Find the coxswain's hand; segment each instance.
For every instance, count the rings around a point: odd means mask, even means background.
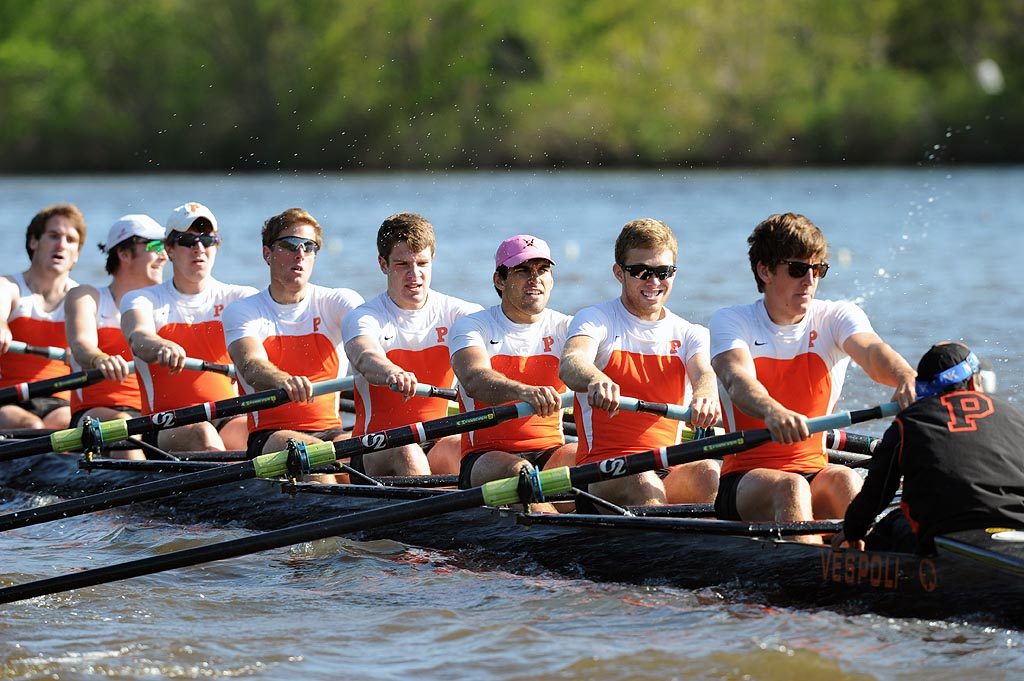
[[[863,539],[853,541],[852,543],[847,539],[843,531],[841,530],[834,534],[832,538],[831,543],[833,550],[848,549],[853,549],[861,551],[865,550],[865,544]]]

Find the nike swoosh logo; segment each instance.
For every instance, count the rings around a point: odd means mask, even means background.
[[[494,345],[500,344],[500,341],[490,340],[490,344],[496,344]]]
[[[396,336],[384,336],[383,340],[385,341],[389,341],[395,337]]]
[[[756,346],[762,346],[766,344],[766,342],[761,342],[755,341],[754,344]]]

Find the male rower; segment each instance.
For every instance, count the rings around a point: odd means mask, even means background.
[[[212,269],[222,240],[214,214],[204,205],[192,202],[176,207],[166,222],[164,245],[172,267],[172,280],[127,293],[121,301],[122,330],[132,350],[147,414],[175,409],[198,403],[221,400],[237,396],[234,385],[227,376],[212,373],[183,371],[186,356],[221,364],[229,363],[223,328],[223,311],[232,302],[257,292],[253,287],[224,284],[213,278]],[[158,433],[157,444],[163,449],[176,451],[245,450],[247,435],[245,417],[235,416],[162,430]]]
[[[73,371],[99,369],[106,380],[71,391],[71,427],[77,427],[83,418],[90,417],[100,420],[135,418],[141,416],[142,402],[136,375],[130,373],[131,351],[121,329],[120,301],[127,292],[161,283],[163,268],[167,260],[164,250],[164,229],[147,214],[124,215],[111,226],[105,243],[98,246],[106,255],[105,269],[111,277],[109,285],[100,289],[87,285],[80,285],[69,292],[64,303],[66,331]],[[128,458],[144,459],[140,450],[120,453]]]
[[[413,397],[418,382],[439,387],[451,387],[454,379],[446,344],[449,331],[458,318],[483,309],[478,305],[430,289],[436,242],[433,226],[422,216],[409,212],[392,215],[383,221],[377,235],[378,264],[387,281],[386,291],[358,308],[344,320],[342,328],[346,353],[355,371],[355,436],[447,416],[447,402],[442,399]],[[456,474],[459,470],[460,440],[459,436],[449,436],[435,441],[428,455],[419,444],[411,444],[353,458],[353,465],[372,475]]]
[[[1024,440],[1024,414],[1002,399],[985,393],[981,362],[965,344],[946,342],[932,346],[922,357],[917,368],[916,401],[898,414],[873,453],[868,476],[862,489],[847,509],[842,532],[833,537],[833,546],[838,548],[846,542],[862,548],[876,516],[888,506],[903,479],[901,508],[882,521],[893,544],[879,547],[927,554],[934,553],[934,536],[964,529],[995,527],[1024,528],[1024,456],[1018,444]]]
[[[720,519],[796,521],[842,517],[863,480],[848,467],[828,464],[822,436],[810,437],[806,419],[831,413],[839,398],[851,357],[877,383],[896,388],[892,398],[905,408],[913,401],[915,371],[875,333],[865,313],[853,303],[814,299],[819,282],[829,270],[827,242],[821,230],[804,216],[788,213],[767,217],[748,238],[750,267],[762,298],[750,304],[720,309],[711,318],[712,364],[722,385],[723,414],[727,430],[769,428],[774,441],[741,454],[725,456],[716,507]]]
[[[248,415],[248,456],[252,458],[261,454],[287,449],[288,439],[306,443],[341,440],[347,437],[339,418],[336,393],[313,397],[313,382],[335,379],[347,373],[348,363],[342,348],[341,321],[364,301],[359,294],[347,288],[327,288],[310,283],[317,256],[323,245],[322,228],[316,219],[303,208],[291,208],[266,220],[262,229],[263,258],[269,268],[270,282],[267,289],[231,304],[224,312],[224,327],[229,353],[236,368],[242,389],[246,394],[279,387],[286,390],[292,403]]]
[[[576,443],[566,444],[563,432],[560,394],[566,387],[558,375],[559,360],[570,317],[547,307],[554,281],[552,268],[555,264],[546,241],[531,235],[517,235],[502,241],[496,253],[493,283],[501,302],[491,308],[462,317],[452,327],[448,342],[452,367],[458,380],[461,400],[467,411],[521,400],[534,408],[534,416],[463,434],[459,487],[464,488],[478,486],[488,481],[516,476],[525,465],[540,468],[571,465],[575,462]]]
[[[620,396],[671,404],[690,404],[694,428],[712,427],[720,417],[715,377],[709,362],[707,328],[690,323],[665,307],[677,272],[678,241],[669,226],[659,220],[647,218],[626,223],[615,242],[613,272],[622,287],[619,298],[581,310],[571,322],[559,372],[566,385],[576,392],[574,412],[578,436],[577,464],[583,464],[678,443],[682,423],[648,413],[619,412]],[[592,493],[614,503],[628,505],[654,505],[668,503],[711,503],[718,485],[718,463],[708,460],[675,466],[663,481],[653,470],[589,485]]]
[[[64,299],[68,292],[77,285],[69,276],[86,238],[86,224],[82,213],[73,204],[57,204],[44,209],[32,218],[26,231],[26,250],[30,259],[30,266],[25,272],[0,276],[0,388],[57,377],[68,374],[68,367],[63,361],[34,356],[8,353],[11,341],[16,340],[32,345],[65,347],[64,314]],[[65,391],[46,397],[35,398],[21,405],[5,405],[0,408],[0,428],[9,429],[67,428],[70,418],[69,393]]]

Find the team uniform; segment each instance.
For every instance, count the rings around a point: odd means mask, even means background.
[[[106,407],[128,412],[134,415],[141,415],[142,400],[137,379],[134,374],[128,376],[125,381],[117,383],[105,380],[86,387],[76,389],[71,392],[71,427],[76,427],[83,413],[95,407]],[[120,323],[120,312],[108,287],[98,288],[99,298],[97,310],[97,346],[100,351],[108,355],[119,355],[128,362],[132,361],[131,350],[121,330]],[[71,368],[76,372],[84,370],[69,352]]]
[[[154,321],[157,335],[183,347],[187,356],[220,364],[231,364],[226,348],[223,324],[223,313],[226,307],[237,300],[256,294],[257,290],[253,287],[227,284],[211,279],[201,293],[191,295],[181,294],[174,287],[173,280],[127,293],[121,300],[121,314],[134,310],[148,313]],[[237,393],[231,379],[226,376],[210,372],[183,371],[173,376],[166,367],[145,362],[136,357],[135,364],[143,399],[143,407],[146,414],[174,409],[200,402],[214,401],[235,397]]]
[[[454,373],[451,367],[446,343],[450,330],[458,318],[482,310],[481,306],[431,290],[425,306],[416,310],[406,310],[398,307],[385,292],[362,305],[344,319],[341,327],[345,344],[359,336],[369,336],[378,342],[389,359],[404,370],[415,374],[419,382],[439,387],[451,387],[454,383]],[[447,414],[446,400],[416,398],[406,401],[403,395],[383,386],[372,385],[357,372],[354,376],[354,397],[356,416],[353,435],[358,436],[421,421],[439,418]]]
[[[656,321],[643,320],[631,315],[619,298],[582,310],[572,319],[567,337],[587,336],[599,345],[594,365],[620,386],[622,395],[671,404],[688,404],[693,393],[685,364],[697,353],[709,354],[708,329],[687,321],[666,309],[664,318]],[[578,437],[577,464],[596,462],[623,454],[655,449],[678,442],[682,426],[681,422],[651,414],[635,412],[621,412],[612,419],[607,412],[590,407],[585,393],[575,393],[574,412]]]
[[[306,376],[312,382],[336,379],[348,373],[348,361],[342,347],[341,325],[344,318],[364,302],[356,291],[343,288],[334,289],[311,284],[303,301],[293,304],[280,304],[274,301],[267,289],[228,306],[224,313],[224,333],[228,345],[244,337],[252,338],[261,343],[271,363],[289,375]],[[280,430],[292,430],[315,435],[337,435],[342,431],[338,414],[336,393],[317,396],[312,403],[288,403],[272,409],[248,413],[249,455],[259,455],[269,436]],[[256,392],[239,373],[239,384],[245,394]]]
[[[994,526],[1024,527],[1024,457],[1020,452],[1020,444],[1024,439],[1024,415],[1001,398],[974,391],[956,391],[920,399],[898,415],[873,453],[869,474],[861,491],[848,508],[843,532],[851,542],[863,538],[874,519],[891,501],[903,477],[903,489],[900,506],[918,540],[920,551],[931,553],[934,535],[965,529]]]
[[[12,309],[7,322],[13,338],[29,345],[67,347],[63,304],[58,305],[53,311],[48,312],[43,309],[41,298],[32,292],[25,281],[23,273],[10,275],[19,288],[19,301]],[[64,361],[48,359],[40,356],[5,353],[0,358],[0,387],[6,387],[64,376],[70,372]],[[31,400],[22,406],[42,417],[59,406],[65,406],[70,398],[68,390],[50,396]],[[68,278],[68,289],[78,285]]]
[[[480,348],[488,357],[491,368],[501,374],[521,383],[538,386],[552,386],[561,393],[566,389],[558,375],[559,359],[565,342],[570,316],[545,308],[537,322],[530,324],[518,324],[508,319],[499,305],[460,318],[453,326],[448,344],[450,355],[469,347]],[[463,434],[461,445],[464,470],[470,457],[490,451],[500,451],[523,454],[533,463],[544,466],[540,458],[551,453],[565,442],[560,411],[548,417],[531,416],[506,422],[496,426]],[[474,399],[459,385],[459,393],[464,412],[493,406]]]

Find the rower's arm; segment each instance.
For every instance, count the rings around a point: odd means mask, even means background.
[[[148,310],[138,309],[122,310],[121,323],[122,333],[127,340],[134,356],[149,364],[159,364],[166,367],[173,373],[178,373],[183,369],[186,356],[185,350],[178,344],[163,338],[157,334],[152,314]]]
[[[347,356],[354,370],[360,374],[372,385],[386,385],[397,392],[401,392],[407,397],[412,397],[415,393],[417,381],[414,373],[406,371],[388,358],[379,343],[371,337],[366,335],[359,335],[348,341],[344,347]]]
[[[568,388],[578,393],[586,393],[588,403],[593,407],[605,410],[612,414],[616,413],[619,407],[620,389],[616,383],[596,366],[598,344],[596,340],[588,336],[576,335],[566,341],[560,363],[559,376]]]
[[[886,432],[873,453],[868,475],[863,486],[846,511],[843,528],[843,533],[848,541],[853,542],[861,539],[866,535],[876,516],[884,510],[892,500],[899,487],[902,476],[899,463],[901,445],[899,427],[894,423]]]
[[[532,406],[537,416],[546,417],[556,413],[560,410],[560,398],[557,390],[551,386],[535,386],[516,381],[493,369],[485,351],[477,347],[471,346],[459,350],[451,356],[451,364],[461,387],[473,399],[491,405],[495,405],[518,401],[523,401]]]
[[[865,372],[876,383],[896,388],[892,400],[899,403],[901,409],[906,408],[916,399],[916,372],[901,355],[874,333],[862,333],[852,334],[843,344],[843,349]]]
[[[262,344],[254,337],[242,337],[228,345],[228,352],[238,373],[254,391],[282,388],[287,391],[291,402],[313,402],[312,383],[308,377],[291,375],[283,371],[271,362]]]
[[[8,320],[12,311],[17,304],[20,298],[20,292],[18,286],[11,280],[5,276],[0,278],[0,354],[6,353],[13,338],[8,325]]]
[[[691,410],[691,416],[690,423],[696,428],[707,428],[712,427],[720,420],[721,410],[718,392],[717,378],[707,355],[701,351],[691,357],[686,363],[686,371],[692,387]]]
[[[771,431],[773,440],[790,444],[806,439],[810,436],[805,416],[786,408],[771,396],[749,367],[754,365],[748,350],[741,348],[734,348],[716,355],[710,363],[733,404],[748,416],[763,420],[767,428]]]

